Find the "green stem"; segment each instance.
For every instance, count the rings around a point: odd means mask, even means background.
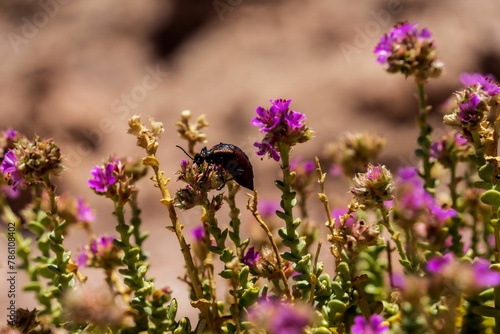
[[[392,224],[388,218],[388,214],[386,210],[382,205],[378,209],[382,217],[381,224],[387,229],[396,245],[397,250],[401,258],[400,262],[406,270],[410,273],[415,272],[415,268],[419,266],[414,265],[409,259],[405,251],[402,243],[400,237],[400,233],[395,231]]]
[[[280,235],[283,240],[283,244],[290,249],[290,260],[296,263],[301,259],[301,253],[305,245],[304,241],[300,239],[298,234],[296,231],[300,224],[300,220],[294,221],[293,212],[293,207],[296,201],[296,193],[292,189],[292,184],[296,174],[290,170],[290,154],[291,148],[288,144],[280,143],[280,154],[282,163],[281,167],[283,175],[283,180],[275,182],[282,193],[280,206],[281,205],[283,212],[278,216],[285,221],[285,230],[281,229]]]
[[[419,107],[419,113],[417,119],[417,124],[420,130],[418,140],[418,144],[420,148],[416,150],[416,154],[421,158],[423,171],[421,172],[421,176],[424,180],[426,190],[433,194],[434,194],[435,180],[430,173],[434,163],[430,159],[430,152],[431,142],[430,135],[432,132],[432,127],[428,124],[427,115],[430,109],[427,105],[427,98],[425,92],[423,83],[417,83]]]
[[[461,233],[460,235],[459,230],[461,223],[461,219],[458,215],[453,217],[450,226],[449,233],[452,237],[452,245],[451,249],[456,256],[461,256],[463,251],[463,247]],[[456,178],[456,161],[452,161],[450,168],[450,183],[449,185],[451,201],[451,207],[456,210],[457,214],[459,212],[458,203],[457,185]]]
[[[143,160],[145,164],[151,166],[155,175],[155,181],[162,195],[161,203],[167,207],[167,208],[172,225],[167,227],[170,230],[176,235],[184,261],[186,268],[194,294],[197,300],[192,302],[192,306],[196,307],[200,310],[201,318],[206,321],[208,329],[213,331],[217,330],[217,325],[212,317],[210,313],[208,300],[204,299],[201,281],[190,250],[190,245],[187,244],[183,234],[183,226],[180,222],[175,208],[174,201],[167,187],[168,179],[166,179],[163,173],[159,168],[159,161],[152,155],[150,155]]]
[[[500,132],[499,126],[500,126],[499,118],[500,116],[500,109],[497,105],[494,109],[494,115],[495,119],[493,127],[494,128],[493,135],[493,141],[487,149],[487,154],[497,156],[499,155],[498,148],[498,143]],[[496,222],[494,225],[494,232],[495,244],[494,259],[493,264],[497,267],[500,263],[500,229],[498,223],[498,207],[492,207],[492,215],[491,220]],[[497,284],[494,288],[494,305],[495,309],[500,310],[500,288]],[[496,185],[498,181],[499,169],[499,165],[498,161],[493,163],[494,169],[491,181],[492,186]],[[496,326],[495,327],[494,333],[500,334],[500,314],[496,314],[494,317]]]
[[[131,199],[129,203],[132,211],[132,216],[130,222],[133,228],[133,232],[135,244],[141,250],[140,259],[142,261],[147,261],[147,255],[143,252],[142,247],[143,242],[146,238],[148,234],[147,233],[141,234],[140,228],[142,222],[140,217],[141,211],[138,205],[137,196],[138,192],[134,192],[131,196]]]
[[[116,201],[114,203],[115,205],[115,209],[114,214],[118,222],[117,226],[116,227],[117,232],[120,234],[122,245],[122,249],[126,252],[130,249],[131,245],[130,242],[130,238],[129,229],[125,221],[124,213],[124,209],[123,206],[118,202],[120,201]]]

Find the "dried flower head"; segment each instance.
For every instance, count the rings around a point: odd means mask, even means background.
[[[472,152],[472,148],[470,144],[460,134],[453,131],[451,131],[443,135],[439,140],[432,142],[430,149],[430,154],[431,158],[435,159],[445,167],[448,168],[454,165],[458,162],[465,161]]]
[[[361,133],[346,133],[340,138],[338,142],[332,143],[327,145],[324,152],[325,160],[332,166],[336,166],[340,167],[345,176],[350,177],[365,170],[366,165],[372,161],[375,161],[386,145],[386,139],[381,136],[375,134]]]
[[[351,192],[358,203],[370,207],[377,207],[383,204],[384,201],[392,200],[392,193],[394,186],[392,175],[386,167],[382,165],[375,165],[369,164],[366,173],[358,173],[354,179],[354,185],[351,189]]]
[[[190,150],[191,154],[196,143],[206,143],[206,135],[199,130],[201,130],[209,125],[206,119],[205,115],[200,115],[197,119],[195,124],[190,124],[189,122],[192,116],[191,111],[185,110],[181,112],[181,116],[180,120],[176,122],[177,131],[180,137],[188,141],[189,152]]]
[[[154,120],[153,117],[149,119],[150,124],[150,128],[146,127],[141,123],[140,116],[134,114],[128,121],[129,126],[128,133],[135,135],[137,138],[137,145],[142,148],[146,149],[147,153],[151,155],[155,155],[158,145],[158,141],[164,131],[164,128],[162,123]]]
[[[276,161],[280,161],[279,146],[281,143],[293,146],[298,143],[302,143],[307,141],[312,138],[312,132],[305,123],[305,116],[298,112],[288,109],[292,100],[278,99],[270,100],[272,106],[268,109],[259,106],[256,110],[258,116],[252,119],[251,124],[260,127],[260,131],[265,134],[263,140],[253,144],[260,150],[256,153],[262,157],[267,154]]]
[[[251,273],[256,276],[263,277],[270,279],[280,277],[280,271],[277,262],[276,255],[272,249],[272,248],[265,246],[259,251],[255,251],[255,247],[250,247],[245,254],[243,259],[245,264],[249,266]],[[283,270],[287,269],[288,263],[285,263]]]
[[[316,182],[317,178],[316,169],[316,165],[314,161],[304,161],[300,158],[296,158],[290,162],[290,170],[295,172],[295,177],[292,186],[298,193],[304,195],[308,195],[310,186]]]
[[[103,334],[111,329],[118,329],[125,319],[125,310],[116,304],[112,295],[108,289],[104,287],[99,289],[89,287],[85,287],[81,289],[71,290],[66,293],[62,302],[63,306],[63,315],[66,320],[73,322],[79,325],[86,325],[91,324],[97,327]]]
[[[443,118],[443,123],[456,129],[467,141],[476,145],[485,146],[489,145],[493,140],[493,130],[488,118],[493,107],[497,106],[497,96],[500,91],[500,86],[495,82],[491,76],[482,76],[478,74],[463,74],[461,78],[463,83],[468,85],[466,88],[455,93],[455,99],[451,104],[447,113]],[[474,132],[481,142],[474,143]]]
[[[176,206],[184,210],[192,208],[198,205],[203,205],[207,199],[207,195],[210,190],[218,189],[223,183],[222,179],[220,176],[220,168],[213,164],[209,164],[205,161],[199,166],[191,161],[183,160],[181,162],[181,169],[175,173],[179,175],[178,180],[185,182],[187,185],[176,192],[175,197]],[[213,205],[216,210],[222,205],[222,196],[216,195],[213,199],[211,205]]]
[[[365,222],[364,220],[358,219],[354,220],[352,216],[348,215],[340,218],[339,227],[332,232],[334,233],[328,236],[328,240],[334,244],[335,253],[338,253],[342,250],[346,251],[350,258],[354,258],[356,256],[367,247],[379,244],[382,240],[380,237],[380,229],[378,225]]]
[[[30,184],[42,182],[51,175],[58,175],[63,171],[62,160],[60,149],[51,138],[42,140],[37,136],[31,141],[25,140],[21,140],[16,143],[14,149],[7,151],[2,162],[1,169],[2,173],[7,177],[10,184],[17,188],[23,182]]]
[[[11,334],[32,333],[38,331],[35,331],[40,323],[37,319],[38,312],[39,312],[36,308],[30,311],[25,308],[17,308],[14,312],[7,316],[7,325],[10,327],[4,327],[0,328],[0,334]]]
[[[418,30],[418,24],[402,23],[398,23],[390,32],[382,37],[374,50],[379,63],[388,65],[387,70],[390,73],[403,73],[406,77],[413,76],[418,83],[425,83],[428,78],[437,78],[442,74],[443,68],[443,63],[437,59],[437,53],[434,42],[431,38],[432,33],[427,29]]]

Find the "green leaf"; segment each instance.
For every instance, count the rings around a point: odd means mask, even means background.
[[[295,256],[289,252],[286,252],[282,254],[282,258],[288,261],[295,263],[301,260],[301,258]]]
[[[233,278],[234,275],[232,270],[230,269],[226,269],[222,271],[218,274],[223,278],[225,279],[229,279]]]
[[[62,274],[63,272],[59,270],[57,266],[55,265],[50,264],[45,267],[50,271],[58,274]]]
[[[496,190],[490,189],[483,193],[480,198],[483,203],[490,205],[496,208],[500,207],[500,192]]]
[[[277,180],[276,179],[275,184],[280,190],[282,190],[286,187],[285,186],[282,180]]]
[[[28,283],[23,287],[24,291],[32,291],[39,292],[41,289],[41,283],[37,281],[33,281]]]
[[[41,236],[45,231],[45,226],[40,223],[36,221],[30,221],[28,225],[29,230],[30,230],[36,234],[36,235]]]
[[[286,214],[282,211],[276,210],[276,215],[281,219],[285,221],[288,221],[291,217],[287,214]]]
[[[340,275],[342,278],[342,279],[346,281],[350,279],[350,270],[348,264],[345,262],[340,262],[337,266],[336,270]]]
[[[478,176],[483,180],[487,182],[491,182],[493,175],[494,171],[494,167],[493,164],[489,163],[487,163],[479,168],[478,172]]]
[[[240,303],[242,306],[246,307],[250,306],[254,304],[258,298],[259,294],[259,287],[255,287],[250,289],[246,289],[241,296]]]
[[[178,306],[178,302],[177,301],[174,297],[171,301],[169,306],[168,307],[168,311],[167,316],[168,314],[168,319],[176,320],[175,319],[177,312]]]
[[[220,256],[221,261],[223,261],[225,263],[230,262],[234,257],[233,251],[227,248],[223,250]]]
[[[327,306],[331,309],[329,310],[335,312],[333,313],[338,313],[343,314],[347,309],[347,305],[343,302],[339,300],[335,299],[328,302]]]
[[[343,296],[344,292],[343,288],[342,287],[339,282],[333,281],[331,285],[332,289],[335,294],[336,297],[339,298]]]
[[[238,281],[240,285],[244,287],[247,285],[248,281],[249,271],[249,267],[247,266],[243,266],[240,271],[238,278]]]

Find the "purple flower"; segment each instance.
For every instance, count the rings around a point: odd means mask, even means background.
[[[77,219],[82,222],[88,223],[90,222],[94,222],[96,217],[92,210],[85,202],[83,198],[79,197],[77,199]]]
[[[430,155],[431,157],[436,159],[440,157],[443,153],[445,150],[445,143],[443,140],[439,140],[439,141],[434,142],[431,144],[430,151]]]
[[[438,273],[442,271],[444,267],[448,265],[453,261],[454,257],[452,253],[446,253],[445,255],[441,256],[434,256],[429,259],[426,266],[427,267],[427,271],[431,273]]]
[[[298,112],[294,111],[288,111],[290,112],[284,114],[284,119],[290,130],[291,131],[295,131],[301,129],[303,126],[302,122],[305,121],[305,116],[302,114]]]
[[[280,156],[277,150],[275,150],[273,146],[270,144],[266,142],[255,142],[254,145],[255,147],[259,148],[259,150],[256,155],[262,156],[268,153],[275,161],[279,161],[280,160]]]
[[[451,208],[446,209],[434,203],[430,208],[430,210],[434,217],[436,217],[438,221],[442,223],[449,219],[457,216],[457,213],[455,209]]]
[[[257,116],[250,121],[252,125],[260,127],[260,132],[266,133],[263,140],[253,144],[260,149],[257,154],[262,156],[267,154],[275,160],[279,161],[280,157],[278,152],[280,143],[285,143],[291,146],[308,140],[312,135],[312,133],[303,122],[305,121],[305,116],[298,112],[288,109],[292,100],[277,99],[270,101],[272,105],[267,109],[260,106],[256,109]]]
[[[335,221],[335,226],[336,228],[340,228],[340,217],[346,214],[347,214],[348,210],[345,208],[335,208],[331,210],[331,217],[336,220]],[[344,225],[349,228],[354,224],[356,220],[354,216],[355,214],[356,213],[351,213],[347,219],[345,221]]]
[[[455,145],[458,146],[458,147],[467,145],[468,142],[467,139],[463,138],[463,137],[460,133],[456,133],[455,136]]]
[[[404,38],[409,37],[416,37],[419,39],[431,39],[431,34],[429,30],[424,28],[420,31],[417,30],[418,24],[406,23],[395,27],[391,30],[389,34],[385,34],[380,40],[376,46],[374,52],[377,56],[377,61],[382,64],[386,64],[388,59],[392,52],[392,46],[393,44],[402,42]]]
[[[256,112],[259,116],[252,119],[250,124],[256,126],[261,127],[260,132],[267,132],[275,128],[280,122],[280,118],[277,112],[277,108],[273,108],[274,106],[267,110],[260,106],[256,110]]]
[[[17,135],[17,131],[14,129],[10,128],[6,130],[5,129],[5,134],[7,138],[12,140],[15,139],[16,135]]]
[[[19,189],[14,189],[14,188],[7,185],[3,185],[5,186],[0,186],[0,191],[4,193],[8,198],[15,199],[19,198],[19,197],[21,193]]]
[[[280,207],[279,202],[271,200],[263,200],[261,199],[258,204],[259,213],[260,213],[262,217],[271,217],[275,216],[276,211],[280,209]]]
[[[500,91],[500,87],[494,82],[495,80],[494,76],[490,74],[484,75],[479,74],[481,73],[462,73],[460,76],[460,82],[465,86],[472,86],[478,84],[481,86],[482,90],[486,92],[490,96],[497,95]]]
[[[80,253],[78,254],[77,258],[76,263],[79,267],[83,267],[86,266],[89,257],[88,256],[86,247],[82,247],[82,249]]]
[[[391,54],[392,46],[392,40],[389,36],[389,35],[385,34],[380,40],[379,42],[376,46],[374,50],[374,52],[377,56],[377,62],[384,65]]]
[[[201,242],[205,236],[205,230],[203,225],[201,225],[196,227],[191,230],[191,233],[194,239],[197,243]]]
[[[367,170],[366,177],[371,180],[376,180],[382,177],[383,173],[383,171],[382,166],[373,166],[373,168]]]
[[[0,171],[7,177],[10,178],[9,182],[13,187],[15,191],[19,185],[23,183],[23,178],[17,167],[18,158],[16,156],[13,150],[9,150],[4,156],[4,158],[0,167]]]
[[[290,167],[291,171],[294,171],[298,173],[296,174],[301,174],[303,173],[307,175],[309,175],[315,172],[316,168],[316,164],[315,162],[310,160],[302,161],[302,158],[298,157],[300,158],[293,159],[290,163]]]
[[[101,254],[110,250],[114,247],[113,240],[114,242],[115,238],[111,236],[101,236],[100,238],[92,240],[90,244],[90,250],[94,255],[99,253]]]
[[[93,189],[97,192],[104,193],[108,190],[108,187],[114,184],[116,180],[115,175],[114,177],[113,172],[115,165],[109,162],[105,167],[99,166],[95,166],[91,171],[92,179],[89,179],[88,183],[89,187]]]
[[[182,161],[181,159],[181,164],[180,164],[182,169],[185,170],[187,167],[189,163],[188,160],[183,159]]]
[[[243,263],[248,266],[251,267],[255,266],[255,264],[259,258],[259,253],[258,251],[256,252],[254,247],[252,246],[253,247],[249,247],[246,253],[243,258]]]
[[[476,280],[475,282],[478,287],[485,288],[493,286],[496,286],[500,284],[500,272],[490,269],[490,263],[485,259],[480,258],[475,261],[472,265],[473,274]]]
[[[332,164],[332,165],[329,170],[329,174],[335,177],[342,175],[342,167],[340,165],[336,164]]]
[[[296,304],[289,304],[275,300],[270,301],[262,300],[249,311],[249,320],[257,329],[265,329],[266,333],[279,334],[303,334],[306,326],[311,322],[312,314],[311,310],[308,305]]]
[[[417,170],[413,167],[404,167],[399,169],[396,181],[396,193],[395,210],[405,219],[400,222],[412,223],[423,219],[427,221],[424,225],[419,226],[428,232],[434,228],[440,228],[442,224],[449,219],[457,215],[456,209],[448,208],[443,208],[430,193],[425,190],[423,181],[419,176]],[[405,226],[405,228],[411,228],[411,226]],[[429,215],[432,219],[428,220]]]
[[[308,316],[295,310],[291,305],[285,304],[287,305],[282,305],[275,311],[275,316],[270,319],[270,323],[269,325],[271,333],[276,334],[300,334],[304,333],[304,328],[309,324],[310,320]]]
[[[459,117],[462,123],[466,124],[471,123],[475,124],[481,119],[481,115],[477,111],[477,107],[481,100],[476,94],[471,94],[469,101],[461,103],[459,107]]]
[[[287,100],[283,99],[274,99],[276,100],[271,100],[269,101],[273,104],[270,109],[271,110],[276,113],[279,114],[283,114],[287,112],[291,103],[292,100],[290,99]]]
[[[390,328],[386,325],[382,324],[383,320],[384,320],[381,316],[377,314],[373,314],[368,321],[364,316],[360,315],[354,318],[354,323],[351,327],[351,332],[354,334],[381,334],[387,332]]]

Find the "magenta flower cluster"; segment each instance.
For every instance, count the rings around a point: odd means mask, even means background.
[[[472,94],[468,101],[465,101],[459,104],[459,111],[458,115],[463,124],[469,124],[474,125],[481,121],[482,117],[483,117],[482,113],[478,112],[477,108],[481,100],[477,94]]]
[[[295,305],[282,302],[275,300],[264,300],[259,301],[256,308],[249,311],[249,320],[256,324],[262,329],[267,329],[266,333],[279,334],[300,334],[305,333],[305,329],[311,321],[311,310],[304,305]]]
[[[387,333],[389,329],[388,325],[383,324],[383,320],[384,320],[381,316],[377,314],[372,314],[368,320],[364,316],[360,315],[354,318],[354,323],[351,327],[351,334],[380,334]]]
[[[0,167],[0,171],[9,179],[9,183],[13,186],[13,190],[18,190],[17,189],[24,181],[22,176],[18,169],[17,165],[18,159],[15,154],[13,150],[9,150],[4,156],[4,158]]]
[[[260,254],[257,250],[256,252],[255,249],[252,245],[251,247],[249,247],[243,258],[243,263],[248,266],[252,268],[254,266],[258,260],[260,256]]]
[[[94,190],[99,193],[105,193],[111,185],[112,185],[116,182],[116,178],[113,174],[114,169],[116,165],[109,163],[104,166],[95,166],[91,171],[92,178],[88,182],[88,186]]]
[[[88,246],[84,246],[78,256],[76,262],[79,267],[83,267],[87,265],[89,261],[89,255],[94,256],[99,255],[97,256],[105,257],[107,253],[111,252],[114,247],[113,241],[117,238],[110,236],[102,236],[95,239],[93,239]],[[90,250],[90,255],[89,253],[87,250]]]
[[[487,95],[492,96],[496,95],[496,94],[500,93],[500,88],[496,82],[495,84],[495,79],[493,75],[482,75],[478,73],[462,73],[460,76],[460,80],[463,85],[467,87],[467,86],[471,86],[478,85]]]
[[[382,64],[387,63],[388,59],[391,55],[393,51],[393,45],[401,42],[407,37],[415,37],[421,40],[429,40],[432,36],[431,32],[427,29],[418,30],[418,24],[403,23],[405,24],[394,27],[389,33],[384,35],[376,46],[374,51],[377,56],[377,61]]]
[[[462,276],[462,279],[469,276],[471,277],[470,282],[471,287],[478,290],[500,285],[500,272],[494,270],[490,268],[491,263],[487,260],[483,258],[478,258],[470,264],[468,261],[461,261],[455,257],[453,253],[447,253],[442,256],[438,255],[431,257],[428,261],[426,267],[428,272],[437,275],[443,274],[446,276],[447,271],[452,272],[447,276],[452,276],[459,271]]]
[[[404,217],[410,220],[414,220],[420,214],[428,210],[437,220],[438,222],[443,223],[447,220],[457,215],[456,209],[448,208],[444,208],[436,202],[436,199],[429,193],[425,189],[423,180],[419,177],[416,167],[404,167],[399,169],[396,181],[396,191],[398,194],[396,204],[398,209],[401,210]]]
[[[299,112],[290,110],[289,106],[292,100],[278,99],[269,101],[273,104],[269,109],[259,106],[256,110],[258,116],[252,119],[251,124],[260,127],[260,131],[266,134],[263,140],[254,144],[259,150],[256,154],[263,156],[267,154],[276,161],[280,161],[279,144],[282,142],[292,145],[298,142],[302,142],[308,139],[303,138],[307,129],[306,125],[304,124],[305,116]]]

